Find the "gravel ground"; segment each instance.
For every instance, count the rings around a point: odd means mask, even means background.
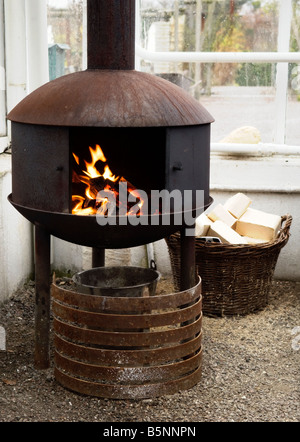
[[[203,360],[202,377],[199,383],[191,389],[162,397],[138,400],[115,400],[94,398],[68,391],[57,383],[53,374],[53,365],[47,370],[36,371],[33,365],[34,331],[34,282],[28,283],[8,301],[0,306],[0,325],[6,329],[6,351],[0,351],[0,422],[126,422],[163,422],[167,423],[202,422],[300,422],[300,282],[274,281],[269,304],[264,311],[244,317],[224,318],[203,318]]]

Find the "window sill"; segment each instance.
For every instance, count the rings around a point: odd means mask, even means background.
[[[223,154],[212,153],[210,167],[211,165],[210,189],[218,191],[236,191],[247,192],[270,193],[300,193],[299,173],[300,165],[300,155],[283,155],[261,156],[236,155],[228,154],[226,156]]]
[[[211,153],[230,155],[243,156],[269,156],[278,155],[289,156],[293,155],[297,156],[300,155],[300,146],[292,146],[283,144],[261,143],[253,144],[231,143],[211,143]]]

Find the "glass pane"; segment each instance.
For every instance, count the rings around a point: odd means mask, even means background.
[[[222,141],[233,131],[245,126],[250,126],[254,127],[259,135],[260,141],[265,142],[273,142],[273,133],[275,113],[275,65],[267,64],[250,64],[216,64],[212,66],[203,66],[203,70],[204,88],[200,97],[200,101],[212,115],[216,121],[211,125],[212,137],[212,142],[217,142]],[[247,143],[247,138],[235,139],[238,141]],[[252,138],[249,138],[249,144]],[[229,142],[226,138],[224,141]]]
[[[300,63],[291,63],[289,66],[289,89],[287,105],[286,132],[286,144],[296,145],[300,146],[300,134],[299,130],[300,124]],[[300,52],[300,2],[297,0],[292,0],[293,12],[290,46],[290,51],[295,52]]]
[[[48,0],[48,36],[49,70],[50,80],[66,74],[82,70],[83,68],[83,0]]]
[[[266,0],[262,1],[244,0],[140,0],[140,44],[149,51],[166,52],[178,51],[226,52],[273,52],[277,50],[279,0]],[[210,94],[212,84],[221,85],[260,86],[274,86],[275,66],[268,63],[220,64],[206,65],[199,63],[172,63],[141,60],[139,69],[159,75],[162,75],[168,79],[172,78],[186,86],[190,83],[192,93],[197,98],[203,93]],[[184,76],[184,80],[177,77]]]
[[[273,0],[140,0],[140,45],[149,50],[156,51],[166,51],[241,52],[272,52],[277,51],[279,13],[280,0]],[[209,110],[216,120],[212,125],[212,142],[218,142],[228,135],[231,131],[243,126],[254,126],[259,132],[262,142],[274,143],[276,115],[276,63],[212,63],[152,62],[141,60],[140,69],[163,77],[183,87]],[[298,136],[300,99],[300,64],[290,64],[286,122],[286,143],[299,145],[300,141]],[[293,13],[290,43],[290,52],[300,52],[300,0],[292,0]],[[279,106],[286,106],[285,102],[279,104]]]
[[[217,1],[211,0],[140,0],[141,30],[141,43],[144,48],[160,51],[168,50],[193,51],[197,50],[208,51],[277,51],[278,12],[279,0],[256,1],[252,0],[221,0]]]
[[[294,64],[290,64],[289,67],[290,78],[289,79],[289,90],[287,102],[286,132],[286,144],[295,145],[300,146],[300,133],[299,129],[300,125],[300,65]]]
[[[292,9],[293,7],[292,20],[291,38],[290,45],[290,50],[294,52],[298,52],[300,49],[300,2],[297,0],[292,0]]]

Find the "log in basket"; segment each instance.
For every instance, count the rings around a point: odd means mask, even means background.
[[[261,310],[267,306],[272,282],[275,269],[281,249],[286,245],[289,239],[292,220],[292,215],[284,215],[282,219],[282,227],[276,238],[272,241],[265,243],[253,245],[235,245],[215,243],[204,243],[196,238],[196,263],[198,272],[202,279],[203,314],[209,316],[220,316],[243,315]],[[174,234],[166,238],[170,256],[175,286],[179,287],[180,264],[180,239],[178,234]]]

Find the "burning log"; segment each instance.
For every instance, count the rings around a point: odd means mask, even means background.
[[[115,183],[110,181],[106,179],[102,176],[100,176],[96,178],[91,178],[89,181],[89,189],[88,194],[89,192],[89,197],[95,200],[96,200],[98,193],[99,192],[103,191],[108,186],[115,187]],[[117,191],[117,189],[114,190]]]
[[[122,214],[130,214],[130,211],[135,204],[138,204],[141,209],[143,202],[136,188],[123,177],[117,177],[112,174],[108,165],[104,165],[104,172],[101,174],[95,166],[98,161],[106,162],[106,159],[99,145],[94,150],[90,148],[92,160],[91,164],[85,161],[86,170],[81,170],[79,157],[73,154],[75,160],[72,177],[73,191],[72,199],[75,204],[71,213],[82,214],[93,214],[100,213],[103,215],[107,215],[109,211],[114,211],[114,214],[118,214],[122,209]],[[130,194],[130,203],[128,201]]]

